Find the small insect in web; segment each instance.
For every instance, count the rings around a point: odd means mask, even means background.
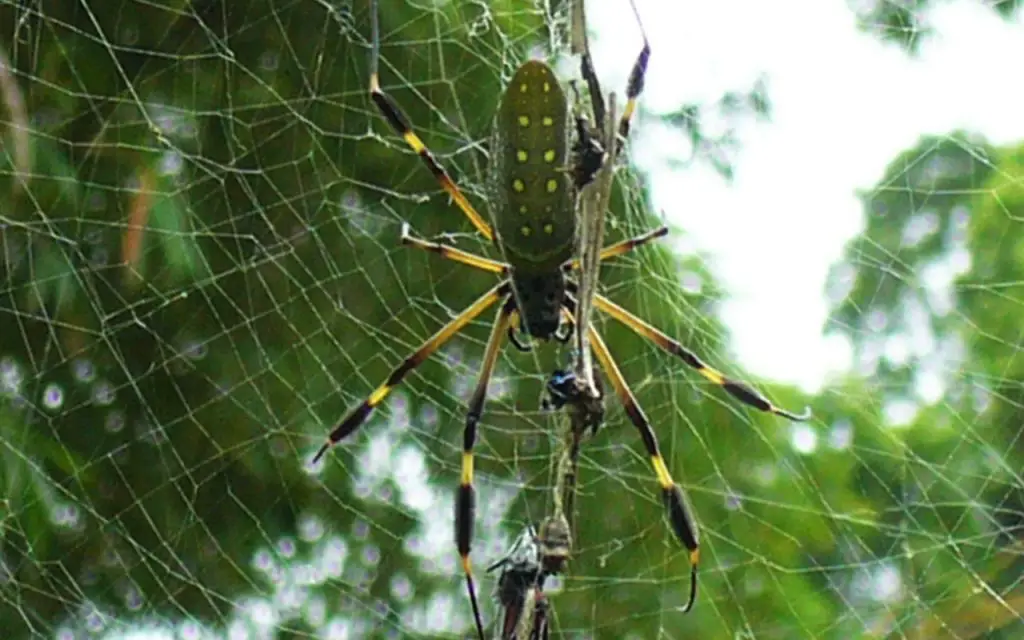
[[[495,243],[507,262],[492,260],[448,245],[412,237],[408,223],[402,227],[401,243],[498,275],[501,280],[435,333],[391,372],[385,381],[338,423],[312,459],[315,464],[334,444],[355,432],[406,376],[486,310],[499,305],[485,348],[477,381],[469,400],[463,434],[460,482],[455,501],[455,536],[478,635],[484,637],[470,558],[475,508],[473,448],[488,386],[505,336],[519,351],[532,351],[534,341],[568,342],[577,330],[586,330],[592,352],[640,436],[649,457],[664,500],[673,532],[689,553],[691,569],[691,607],[695,594],[699,553],[698,534],[680,486],[675,483],[660,452],[655,433],[594,324],[577,328],[572,323],[578,292],[576,204],[580,193],[602,167],[607,154],[591,132],[605,129],[606,108],[588,51],[581,56],[581,73],[589,88],[594,127],[581,114],[572,112],[564,89],[550,66],[536,59],[525,62],[515,71],[502,93],[491,136],[489,176],[486,193],[493,226],[485,221],[418,136],[406,116],[379,84],[380,32],[377,0],[371,0],[370,97],[380,114],[417,155],[480,234]],[[749,407],[795,420],[809,419],[809,409],[798,415],[775,406],[752,387],[723,375],[675,340],[602,295],[594,293],[593,306],[672,355]],[[643,86],[651,49],[645,35],[643,48],[635,60],[628,80],[625,107],[617,125],[620,141],[628,139],[632,115]],[[601,249],[598,262],[620,256],[668,233],[665,226]]]
[[[572,535],[566,512],[573,513],[573,508],[581,440],[586,432],[595,433],[601,421],[588,422],[593,416],[587,412],[573,414],[567,440],[567,448],[562,451],[559,461],[552,513],[541,523],[539,533],[529,524],[521,533],[505,556],[487,568],[488,573],[501,569],[496,585],[495,594],[499,607],[493,638],[497,640],[547,640],[550,636],[550,604],[544,589],[546,579],[563,573],[571,555]],[[547,410],[555,410],[577,401],[580,388],[572,377],[557,371],[547,389],[548,396],[544,403]],[[568,386],[559,387],[560,381]]]
[[[494,640],[547,640],[550,636],[549,615],[550,605],[543,590],[546,578],[561,572],[569,553],[569,535],[568,526],[564,519],[548,519],[542,526],[539,535],[532,525],[528,525],[515,540],[506,555],[487,568],[488,574],[501,569],[496,584],[495,595],[500,611],[493,635]]]

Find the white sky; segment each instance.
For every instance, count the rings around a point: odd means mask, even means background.
[[[851,353],[843,340],[826,340],[821,333],[828,312],[823,291],[828,268],[841,257],[844,244],[863,229],[863,214],[854,190],[870,188],[882,177],[886,165],[925,134],[944,134],[961,127],[984,135],[995,145],[1024,140],[1020,84],[1013,79],[1024,56],[1024,22],[1006,23],[976,0],[941,5],[928,15],[937,32],[924,42],[917,59],[856,29],[854,13],[842,1],[810,0],[636,0],[653,50],[641,108],[654,113],[672,112],[685,102],[712,103],[727,91],[749,88],[760,74],[766,74],[773,120],[744,128],[733,185],[728,185],[709,167],[697,165],[677,170],[665,169],[666,158],[684,159],[689,149],[681,137],[677,148],[667,145],[664,132],[641,128],[646,141],[632,146],[634,157],[651,173],[654,204],[689,235],[685,243],[713,257],[710,267],[731,298],[722,306],[722,319],[731,331],[734,356],[752,373],[817,391],[831,373],[849,367]],[[588,18],[596,34],[592,52],[605,89],[623,93],[629,68],[642,43],[627,1],[587,2]]]

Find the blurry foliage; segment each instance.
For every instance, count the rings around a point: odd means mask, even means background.
[[[860,373],[874,380],[870,401],[882,413],[878,423],[857,424],[859,452],[886,452],[883,457],[859,455],[858,483],[875,504],[890,503],[879,516],[877,533],[865,532],[861,545],[877,539],[879,557],[892,556],[904,585],[919,603],[942,603],[942,607],[921,607],[910,602],[879,625],[897,637],[1018,638],[1022,630],[1019,537],[1024,520],[1024,484],[1019,473],[1024,457],[1019,445],[1022,414],[1021,298],[1018,283],[1024,280],[1021,214],[1024,210],[1024,146],[997,150],[972,134],[956,132],[940,137],[927,137],[895,159],[877,185],[863,196],[866,231],[848,244],[844,259],[833,268],[828,288],[834,304],[827,330],[847,337],[854,346]],[[879,431],[887,416],[899,415],[903,429]]]
[[[685,133],[693,151],[689,159],[670,161],[672,167],[682,169],[694,162],[707,162],[728,181],[733,178],[733,161],[742,148],[742,144],[737,125],[751,115],[759,120],[771,120],[771,106],[767,81],[761,77],[748,92],[727,92],[714,105],[687,105],[672,113],[666,114],[663,118],[666,123],[676,126]],[[722,133],[712,135],[708,131],[708,118],[723,119],[727,125]]]
[[[920,336],[941,346],[956,335],[951,331],[957,320],[950,311],[953,301],[936,282],[950,283],[958,252],[966,250],[965,236],[970,214],[970,195],[981,189],[994,170],[989,145],[962,132],[943,136],[929,137],[891,162],[883,178],[868,192],[861,194],[866,225],[864,233],[848,243],[843,260],[832,267],[826,291],[835,304],[826,329],[852,336],[856,355],[865,372],[885,379],[887,392],[897,396],[907,394],[924,365],[934,361],[939,354],[936,349],[917,349],[901,360],[883,357],[892,342],[905,341],[920,345]]]
[[[181,0],[161,3],[113,0],[104,3],[2,3],[4,127],[0,157],[0,384],[6,396],[0,404],[0,625],[20,635],[52,635],[56,627],[94,628],[97,613],[110,628],[152,618],[220,625],[250,598],[277,598],[289,567],[318,567],[298,591],[313,611],[288,610],[280,636],[310,637],[335,616],[386,635],[415,636],[401,616],[449,593],[463,621],[469,614],[455,563],[426,567],[412,551],[422,531],[396,486],[357,485],[365,442],[386,423],[379,418],[329,456],[320,476],[309,476],[305,462],[337,418],[368,392],[417,344],[493,282],[492,277],[395,244],[404,220],[421,236],[454,233],[461,246],[492,255],[418,162],[378,117],[366,94],[368,19],[364,3]],[[634,431],[617,407],[585,451],[575,521],[577,548],[563,592],[552,598],[558,632],[578,630],[606,637],[655,637],[659,628],[698,638],[774,633],[849,638],[892,613],[893,604],[871,600],[862,584],[880,565],[902,557],[923,603],[961,601],[978,591],[966,571],[1021,511],[1012,472],[997,486],[988,446],[957,447],[968,428],[1005,458],[1002,469],[1021,468],[1009,437],[1018,423],[1014,324],[1015,238],[1006,228],[1017,206],[1013,170],[991,171],[1016,157],[953,136],[931,141],[898,162],[866,207],[886,206],[848,251],[849,285],[833,316],[860,351],[877,339],[867,309],[893,317],[918,291],[911,276],[945,250],[960,205],[971,211],[968,249],[999,238],[1001,250],[976,261],[957,289],[962,316],[932,319],[933,332],[962,339],[974,378],[953,376],[964,392],[922,412],[906,432],[886,431],[878,387],[909,392],[910,372],[889,364],[872,372],[879,382],[842,381],[812,403],[830,446],[804,457],[789,447],[789,425],[745,410],[618,325],[604,324],[609,344],[659,433],[668,463],[688,490],[703,531],[702,582],[697,611],[686,617],[677,611],[687,595],[687,559],[664,525],[655,483]],[[382,81],[475,202],[481,203],[487,132],[504,76],[542,39],[544,16],[508,0],[421,7],[385,2]],[[508,397],[488,403],[479,450],[480,502],[489,488],[526,483],[509,517],[538,520],[548,503],[548,430],[558,421],[536,411],[543,378],[565,356],[549,348],[535,358],[505,352],[500,363],[514,384]],[[490,321],[484,318],[412,376],[382,413],[418,425],[393,433],[392,451],[410,444],[426,454],[431,485],[447,493],[455,486],[464,407],[451,386],[474,369]],[[679,260],[660,246],[602,270],[609,295],[705,354],[717,353],[722,330],[713,319],[717,288],[695,259]],[[636,179],[620,172],[608,241],[654,226]],[[700,123],[708,107],[684,105],[670,117],[726,176],[735,139],[708,140]],[[760,85],[711,106],[724,115],[770,115],[768,92]],[[920,209],[923,189],[941,231],[912,246],[899,235]],[[1000,518],[963,518],[966,505],[980,495],[1005,509]],[[914,169],[934,156],[952,164],[936,176]],[[337,553],[336,536],[349,546],[336,574],[322,560]],[[777,389],[768,394],[782,405],[799,405],[798,393]],[[986,411],[973,403],[980,387],[997,399]],[[990,324],[984,338],[965,329],[965,318]],[[699,293],[682,291],[680,273],[702,282]],[[493,550],[478,542],[473,559],[482,567]],[[917,623],[909,614],[888,623]]]
[[[922,42],[936,33],[929,21],[930,11],[940,4],[950,3],[950,0],[869,0],[854,4],[860,27],[884,40],[893,42],[912,53],[917,53]],[[982,4],[1008,21],[1016,16],[1021,3],[1020,0],[981,0]]]

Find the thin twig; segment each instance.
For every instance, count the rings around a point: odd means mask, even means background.
[[[574,507],[580,448],[583,437],[596,431],[604,417],[603,395],[596,378],[587,332],[593,307],[592,300],[599,284],[600,252],[603,242],[605,219],[613,181],[616,150],[616,95],[611,93],[607,103],[607,116],[601,142],[609,151],[604,163],[592,183],[583,189],[579,213],[580,255],[581,265],[578,290],[575,302],[574,321],[575,327],[574,400],[568,407],[569,427],[563,437],[562,455],[559,463],[557,492],[559,496],[557,506],[570,516],[575,513]]]
[[[575,337],[576,359],[574,372],[580,399],[585,404],[599,401],[600,393],[594,378],[593,367],[587,332],[592,311],[592,303],[599,281],[600,260],[599,256],[603,243],[605,214],[610,196],[616,158],[618,152],[616,98],[614,93],[609,94],[606,106],[600,94],[601,90],[595,81],[587,87],[592,94],[591,104],[596,112],[592,114],[594,121],[605,128],[597,133],[606,155],[600,169],[591,183],[584,187],[578,198],[576,212],[580,259],[579,289],[576,296],[575,321]],[[590,51],[584,0],[577,0],[572,4],[570,39],[571,52],[589,60]],[[585,421],[595,416],[581,416]]]
[[[603,243],[605,224],[605,215],[610,199],[618,144],[616,134],[617,116],[616,93],[609,93],[607,104],[607,116],[604,123],[605,129],[602,133],[602,143],[607,155],[593,182],[582,190],[579,216],[580,258],[581,265],[575,313],[576,337],[576,363],[574,372],[583,392],[593,398],[600,396],[593,375],[593,367],[587,332],[592,311],[592,302],[599,283],[600,253]]]
[[[600,252],[603,245],[605,218],[614,177],[614,164],[618,152],[616,94],[610,93],[604,113],[592,115],[605,126],[603,131],[595,132],[607,154],[593,181],[584,187],[579,195],[576,213],[580,263],[578,286],[574,302],[575,347],[574,378],[576,388],[573,401],[568,406],[569,425],[562,434],[555,489],[553,514],[547,522],[557,524],[556,530],[566,534],[566,553],[571,542],[569,520],[575,513],[575,498],[581,442],[584,436],[595,431],[603,418],[603,396],[596,377],[587,332],[593,307],[593,298],[599,284]],[[572,25],[572,53],[590,55],[585,26],[584,1],[574,2]],[[592,104],[604,104],[600,97]]]

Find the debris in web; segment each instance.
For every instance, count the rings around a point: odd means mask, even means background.
[[[601,90],[596,81],[587,87],[591,93],[594,121],[604,126],[604,131],[594,131],[598,136],[606,155],[593,181],[583,187],[577,201],[576,217],[580,267],[573,322],[575,326],[575,360],[572,380],[576,388],[571,391],[573,399],[569,406],[575,447],[584,433],[595,431],[603,418],[603,398],[595,372],[587,331],[593,307],[593,299],[598,287],[600,270],[600,254],[603,244],[606,211],[608,206],[614,175],[614,167],[618,151],[617,130],[616,96],[614,92],[609,94],[606,107],[600,94]],[[585,2],[573,2],[571,24],[571,52],[589,60],[590,52],[586,29]]]

